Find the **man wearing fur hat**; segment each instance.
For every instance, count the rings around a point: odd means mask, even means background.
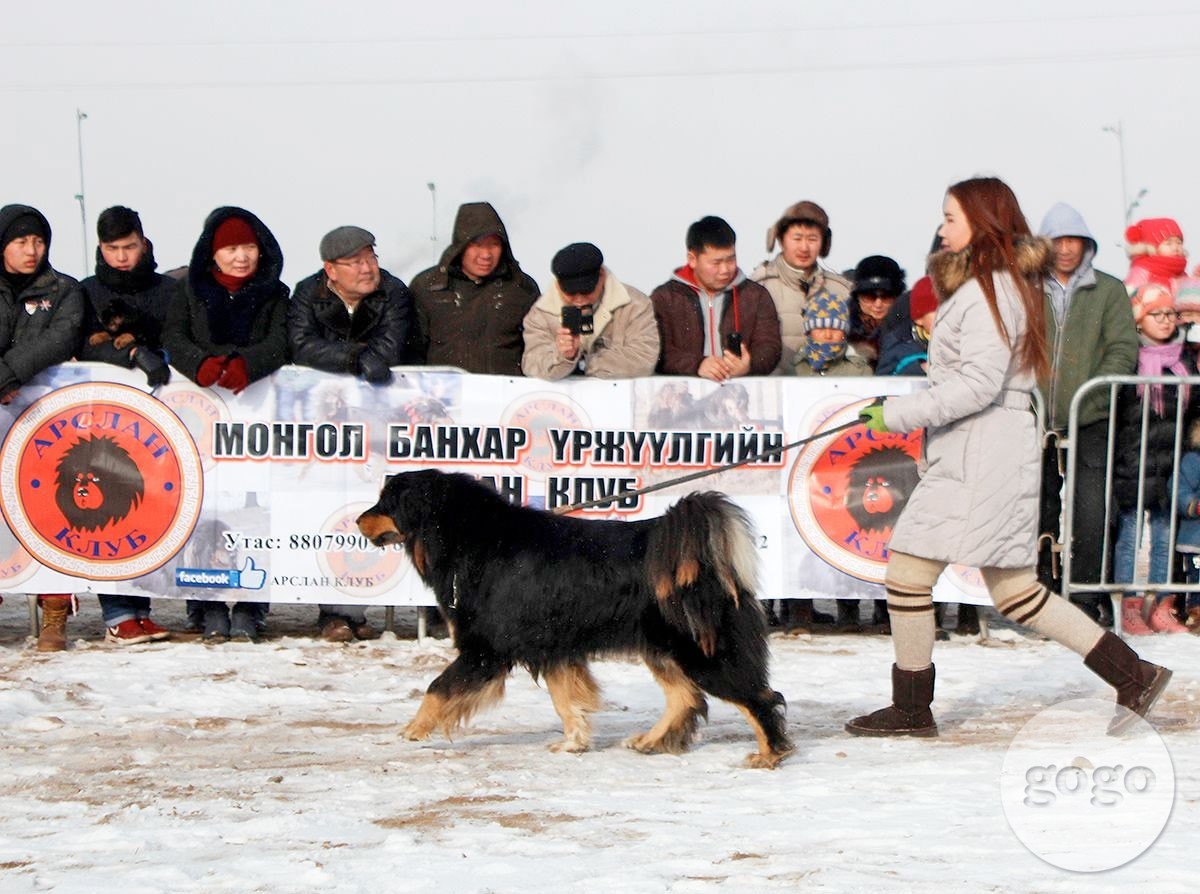
[[[551,269],[554,276],[550,289],[539,297],[524,319],[524,352],[521,365],[526,375],[555,381],[571,375],[584,375],[602,378],[628,378],[652,375],[659,357],[659,334],[650,298],[636,289],[620,282],[603,263],[601,249],[590,243],[575,243],[560,250],[552,260]]]
[[[1053,241],[1052,269],[1044,279],[1047,335],[1051,364],[1050,380],[1039,383],[1046,407],[1046,429],[1065,438],[1071,399],[1086,381],[1097,376],[1130,374],[1136,369],[1139,344],[1129,298],[1121,281],[1092,267],[1098,245],[1078,210],[1061,202],[1048,211],[1040,227],[1040,235]],[[1104,541],[1105,487],[1109,408],[1108,391],[1093,390],[1079,408],[1076,481],[1072,554],[1072,575],[1076,582],[1099,582]],[[1040,531],[1059,540],[1062,479],[1057,448],[1050,445],[1044,452]],[[1108,599],[1096,596],[1073,597],[1092,617],[1107,619]],[[1039,576],[1046,585],[1054,584],[1055,565],[1044,549],[1039,552]]]
[[[761,264],[750,273],[749,278],[765,287],[774,301],[779,318],[783,348],[776,372],[790,373],[795,363],[795,356],[806,341],[804,317],[809,295],[823,288],[832,294],[844,299],[850,297],[851,283],[839,274],[820,265],[818,260],[829,255],[832,236],[826,211],[814,202],[804,200],[789,206],[767,233],[767,250],[772,251],[778,242],[780,253]]]
[[[3,254],[3,264],[0,270],[0,404],[9,404],[24,384],[44,369],[71,359],[78,345],[82,329],[84,295],[75,279],[53,270],[47,258],[52,234],[47,219],[36,208],[13,204],[0,208],[0,244]],[[60,651],[66,648],[65,624],[73,602],[72,594],[46,594],[41,596],[42,622],[37,644],[38,651]]]

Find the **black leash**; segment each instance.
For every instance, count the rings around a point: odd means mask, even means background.
[[[862,424],[862,420],[856,416],[853,420],[782,446],[770,448],[748,456],[740,460],[710,469],[703,470],[624,492],[609,496],[553,509],[554,514],[560,515],[595,506],[611,503],[633,496],[637,496],[696,480],[735,468],[769,457],[781,456],[784,452]]]

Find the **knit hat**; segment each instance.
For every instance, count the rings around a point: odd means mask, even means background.
[[[235,245],[258,244],[258,238],[249,222],[240,217],[232,216],[227,218],[219,224],[214,232],[211,249],[214,253],[220,249]]]
[[[551,269],[563,294],[572,295],[586,295],[596,288],[603,262],[603,255],[598,247],[590,243],[575,243],[565,247],[555,254],[551,263]]]
[[[851,294],[856,295],[863,292],[874,292],[881,291],[893,296],[899,296],[905,289],[905,273],[893,259],[885,256],[870,256],[861,260],[853,272],[853,286]]]
[[[1180,312],[1187,311],[1200,311],[1200,277],[1191,277],[1180,280],[1177,284],[1175,300],[1175,309]]]
[[[1131,256],[1143,254],[1157,254],[1158,247],[1169,238],[1183,239],[1182,230],[1177,222],[1170,218],[1152,218],[1139,221],[1129,226],[1124,233],[1127,244],[1126,251]]]
[[[915,322],[927,314],[936,311],[939,302],[930,277],[925,275],[913,285],[910,294],[910,317]]]
[[[822,287],[808,297],[808,301],[804,316],[805,333],[818,329],[832,329],[850,332],[849,310],[847,301]]]
[[[822,243],[819,256],[823,258],[828,256],[831,246],[832,233],[829,224],[828,216],[822,207],[806,199],[787,207],[774,225],[768,230],[766,244],[767,250],[772,251],[777,241],[782,243],[782,237],[789,227],[796,224],[807,224],[822,230]]]
[[[360,227],[349,225],[334,228],[321,239],[319,246],[320,259],[324,262],[331,262],[351,256],[366,247],[375,245],[376,239],[372,233]]]
[[[50,234],[43,220],[37,214],[27,213],[15,218],[0,237],[0,246],[6,246],[14,240],[31,235],[36,235],[42,238],[44,242],[49,242]]]
[[[1140,324],[1148,313],[1158,310],[1174,310],[1175,304],[1170,288],[1160,283],[1150,282],[1140,287],[1132,296],[1132,308],[1136,324]]]

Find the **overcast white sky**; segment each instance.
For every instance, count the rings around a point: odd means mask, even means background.
[[[1080,207],[1101,243],[1100,267],[1124,275],[1121,165],[1117,137],[1102,128],[1123,123],[1128,199],[1147,189],[1135,216],[1175,216],[1193,248],[1200,244],[1199,105],[1200,4],[1170,0],[1148,5],[1094,0],[1059,2],[742,2],[630,0],[418,3],[214,0],[200,4],[67,2],[36,4],[3,0],[0,39],[0,201],[32,203],[48,214],[55,232],[51,260],[75,276],[82,272],[76,108],[81,108],[89,239],[99,210],[120,202],[140,211],[163,269],[185,263],[207,212],[220,204],[240,204],[261,216],[283,244],[289,285],[316,269],[318,238],[333,226],[352,222],[374,230],[385,265],[405,279],[437,261],[459,202],[487,199],[501,211],[522,266],[544,284],[553,252],[573,240],[595,241],[618,276],[648,292],[682,262],[685,226],[705,213],[724,215],[739,233],[739,260],[747,271],[765,256],[764,233],[785,206],[804,197],[820,202],[833,218],[832,266],[847,268],[869,253],[891,254],[916,277],[938,219],[945,186],[977,172],[1000,175],[1014,187],[1035,229],[1048,206],[1061,199]],[[436,183],[436,242],[432,238],[431,182]]]

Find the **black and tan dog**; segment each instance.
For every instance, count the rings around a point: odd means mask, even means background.
[[[426,739],[437,728],[447,735],[481,709],[503,697],[506,677],[518,665],[545,681],[565,735],[551,750],[577,752],[588,749],[591,733],[588,715],[599,707],[599,688],[588,668],[588,659],[605,654],[640,655],[666,693],[666,711],[651,730],[626,740],[627,746],[645,753],[684,751],[692,742],[699,720],[707,716],[706,692],[737,705],[756,732],[759,750],[746,761],[750,767],[774,767],[792,749],[785,730],[783,697],[769,687],[765,615],[756,596],[757,552],[745,513],[719,493],[686,495],[660,518],[629,522],[580,519],[513,505],[469,476],[426,470],[389,476],[377,504],[357,518],[360,531],[378,546],[401,543],[448,620],[459,655],[431,684],[418,712],[403,733],[410,740]]]

